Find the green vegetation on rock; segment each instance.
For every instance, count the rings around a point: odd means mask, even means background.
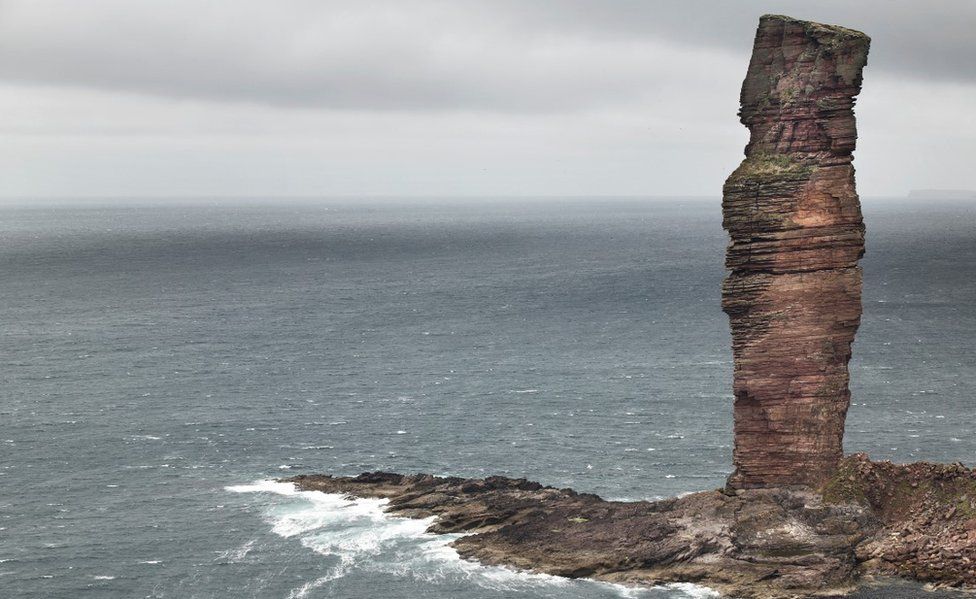
[[[779,179],[806,179],[814,172],[815,167],[795,161],[790,155],[784,154],[762,152],[748,156],[732,174],[729,179],[730,182],[749,182],[764,183]]]
[[[826,482],[820,491],[825,503],[835,505],[839,504],[852,503],[866,506],[870,503],[867,496],[866,482],[859,476],[857,462],[850,460],[843,460],[833,477]]]

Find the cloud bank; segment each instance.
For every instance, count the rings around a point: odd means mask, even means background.
[[[778,12],[860,28],[874,37],[859,111],[862,139],[858,154],[862,190],[870,194],[902,194],[910,187],[976,187],[962,156],[972,156],[976,141],[971,108],[976,97],[975,2],[703,2],[489,0],[324,2],[307,0],[162,1],[104,0],[4,0],[0,6],[0,128],[8,141],[0,150],[0,194],[7,196],[72,195],[248,195],[423,194],[718,195],[722,180],[740,157],[746,131],[735,120],[737,97],[759,14]]]

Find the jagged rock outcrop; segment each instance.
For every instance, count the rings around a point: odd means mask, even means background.
[[[816,486],[831,475],[842,456],[842,440],[849,401],[848,364],[861,313],[861,272],[856,263],[864,252],[864,231],[851,160],[856,138],[853,108],[871,40],[865,34],[841,27],[813,23],[776,15],[762,16],[748,72],[742,87],[740,117],[751,133],[745,159],[724,184],[723,223],[731,238],[725,263],[731,271],[723,286],[723,307],[730,319],[733,341],[734,367],[735,471],[728,481],[731,489],[792,485]]]
[[[427,531],[438,534],[467,533],[452,544],[463,558],[567,577],[584,577],[639,586],[676,582],[697,582],[741,599],[774,599],[835,596],[851,591],[864,575],[894,575],[952,587],[976,585],[976,473],[959,465],[873,463],[861,454],[844,458],[834,476],[820,489],[779,489],[714,490],[656,502],[616,502],[519,479],[500,477],[469,479],[370,472],[356,477],[301,476],[285,479],[303,490],[390,499],[386,511],[395,516],[415,518],[436,517]]]
[[[519,479],[492,477],[485,479],[440,478],[428,475],[405,476],[385,473],[367,473],[357,477],[301,476],[289,479],[301,489],[389,499],[387,510],[393,516],[417,518],[436,516],[429,533],[468,533],[451,544],[463,558],[573,578],[582,577],[638,586],[678,582],[697,582],[741,598],[784,598],[806,593],[852,589],[855,565],[851,536],[863,538],[876,522],[868,510],[852,505],[826,506],[817,496],[777,489],[742,490],[736,494],[711,491],[659,502],[614,502],[566,489],[557,489]]]

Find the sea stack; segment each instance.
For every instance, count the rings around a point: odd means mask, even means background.
[[[843,455],[842,440],[850,398],[848,364],[861,313],[861,272],[857,264],[864,251],[864,230],[852,163],[856,137],[854,99],[860,89],[870,38],[859,31],[774,15],[761,17],[741,95],[740,118],[751,134],[743,162],[726,181],[723,191],[723,224],[731,238],[725,261],[730,273],[723,284],[723,307],[731,322],[734,363],[734,472],[727,483],[732,489],[792,486],[818,486],[834,473]]]
[[[976,588],[976,471],[957,464],[872,462],[864,453],[842,457],[842,436],[849,399],[847,366],[861,311],[861,275],[856,263],[863,253],[863,227],[851,164],[855,138],[853,100],[858,91],[870,39],[856,31],[777,16],[762,17],[742,95],[741,117],[752,133],[745,160],[725,184],[724,223],[732,237],[723,302],[732,324],[735,365],[735,467],[727,488],[707,490],[665,500],[624,502],[506,477],[475,479],[375,472],[352,477],[302,475],[282,480],[301,490],[387,499],[385,511],[398,517],[433,518],[427,533],[460,535],[450,544],[464,559],[567,577],[592,579],[641,587],[671,583],[698,583],[739,599],[785,599],[837,597],[853,591],[862,576],[897,576],[944,586]]]

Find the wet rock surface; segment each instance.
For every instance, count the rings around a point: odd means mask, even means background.
[[[953,587],[976,585],[976,473],[959,465],[873,463],[861,454],[843,459],[838,474],[820,490],[784,489],[713,490],[656,502],[616,502],[566,489],[558,489],[521,479],[498,477],[471,479],[369,472],[356,477],[306,475],[283,479],[304,490],[389,499],[387,509],[390,515],[413,518],[436,517],[428,532],[466,534],[452,544],[463,558],[566,577],[584,577],[640,586],[672,582],[691,582],[706,585],[735,598],[775,598],[843,595],[874,576],[897,576]]]

